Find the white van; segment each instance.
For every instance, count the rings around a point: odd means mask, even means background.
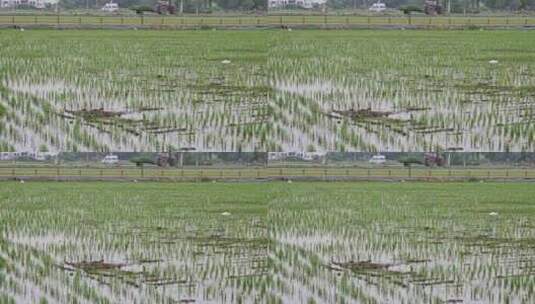
[[[109,154],[110,155],[106,155],[105,158],[101,161],[103,164],[110,165],[118,164],[119,160],[118,156],[117,155]]]
[[[377,2],[376,1],[369,9],[369,11],[376,12],[382,12],[386,10],[386,6],[385,3]]]
[[[383,155],[374,155],[369,161],[369,163],[374,164],[384,164],[386,161],[386,157]]]
[[[101,10],[107,12],[117,12],[119,9],[119,7],[117,3],[109,2],[104,5]]]

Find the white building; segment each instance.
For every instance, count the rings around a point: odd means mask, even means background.
[[[13,161],[19,159],[17,158],[31,159],[37,161],[44,161],[52,159],[58,156],[58,153],[54,152],[44,152],[30,151],[26,151],[24,152],[0,152],[0,161]]]
[[[0,152],[0,161],[3,160],[3,161],[10,160],[16,160],[17,158],[22,156],[22,152]]]
[[[327,0],[268,0],[269,2],[269,8],[283,8],[289,6],[295,6],[308,9],[316,8],[321,7],[325,4]]]
[[[41,9],[45,8],[47,5],[51,5],[55,4],[58,0],[0,0],[0,7],[3,8],[11,8],[19,6],[26,6]]]
[[[29,6],[36,7],[34,8],[42,9],[46,7],[46,5],[45,0],[29,0],[28,2]]]
[[[5,8],[13,7],[19,5],[21,1],[19,0],[1,0],[0,5],[0,7]]]

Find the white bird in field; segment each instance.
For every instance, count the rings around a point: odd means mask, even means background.
[[[224,212],[220,214],[223,216],[229,216],[232,214],[228,212]]]
[[[490,212],[489,215],[492,216],[496,216],[499,214],[496,212]]]
[[[495,65],[496,64],[498,64],[498,60],[491,60],[490,59],[489,64]]]
[[[288,180],[288,183],[291,184],[292,182],[292,180]]]
[[[23,184],[25,183],[24,180],[20,180],[20,183]]]
[[[24,28],[20,28],[20,31],[23,32],[26,30]]]
[[[230,64],[231,62],[232,61],[226,59],[220,62],[223,64]]]

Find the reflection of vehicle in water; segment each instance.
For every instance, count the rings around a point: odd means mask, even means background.
[[[386,161],[386,157],[383,155],[374,155],[369,161],[369,163],[374,164],[384,164]]]
[[[386,6],[385,3],[379,2],[377,2],[373,4],[372,5],[369,9],[369,11],[376,12],[382,12],[386,10]]]
[[[117,12],[119,9],[119,7],[117,3],[109,2],[104,5],[101,10],[107,12]]]
[[[117,155],[109,154],[104,157],[101,162],[108,165],[118,164],[119,160],[118,156]]]

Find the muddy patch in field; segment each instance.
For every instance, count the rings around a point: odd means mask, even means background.
[[[89,274],[100,273],[104,272],[117,271],[124,267],[128,265],[125,263],[116,263],[104,262],[104,259],[99,261],[92,261],[70,262],[65,262],[64,267],[68,270],[81,270]]]
[[[412,285],[426,286],[447,285],[455,284],[455,281],[448,278],[428,276],[415,270],[417,266],[424,267],[432,261],[428,259],[408,259],[400,263],[394,263],[372,262],[371,260],[359,261],[355,261],[339,262],[333,261],[325,267],[337,273],[348,271],[365,282],[372,285],[380,285],[383,279],[387,279],[390,283],[403,288],[408,288]]]
[[[91,121],[108,120],[116,118],[122,118],[122,120],[135,122],[139,120],[131,118],[124,118],[127,116],[134,116],[146,112],[162,111],[164,109],[160,107],[143,107],[136,110],[125,111],[111,110],[105,110],[104,108],[92,109],[70,110],[64,109],[63,113],[66,116],[73,119],[77,117],[81,118],[87,121]]]
[[[123,111],[113,110],[106,110],[102,108],[97,109],[65,110],[57,115],[70,120],[80,119],[84,125],[90,126],[95,128],[102,132],[109,133],[110,131],[103,126],[111,126],[123,128],[128,133],[138,136],[144,132],[153,134],[176,133],[182,135],[191,135],[195,134],[190,129],[173,125],[160,125],[154,122],[148,121],[143,113],[154,112],[161,112],[165,108],[157,107],[143,107],[136,110]]]
[[[432,109],[429,107],[408,107],[398,111],[372,110],[371,108],[361,109],[356,110],[352,108],[348,110],[333,110],[329,113],[326,114],[327,116],[338,119],[344,118],[348,118],[354,120],[360,121],[371,120],[378,120],[378,119],[394,121],[407,121],[411,120],[411,114],[417,112],[424,112]]]
[[[344,269],[349,270],[360,273],[372,271],[388,271],[388,268],[394,264],[384,263],[377,263],[369,261],[355,261],[341,262],[331,261],[331,267],[336,267],[340,269]]]
[[[72,272],[80,271],[88,277],[97,281],[102,284],[110,285],[112,279],[119,279],[128,284],[138,288],[142,285],[162,286],[165,285],[191,285],[193,284],[184,278],[174,277],[162,276],[149,272],[148,264],[160,263],[165,261],[157,259],[158,260],[145,259],[133,263],[119,262],[107,262],[103,260],[95,261],[65,262],[61,265],[56,265],[65,271]]]

